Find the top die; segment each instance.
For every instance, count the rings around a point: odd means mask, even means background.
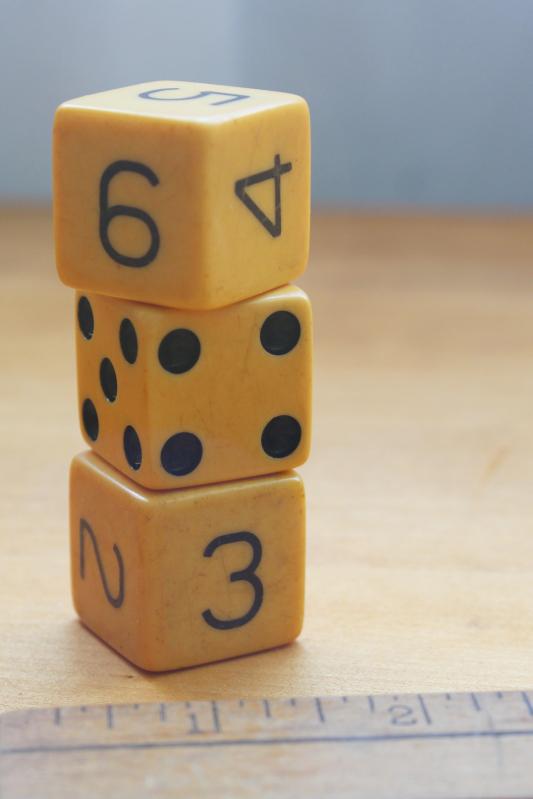
[[[56,112],[54,131],[54,216],[57,266],[62,282],[78,289],[180,309],[209,309],[224,306],[275,288],[292,280],[304,271],[308,254],[310,191],[309,111],[305,100],[292,94],[195,83],[159,81],[94,94],[63,103]]]

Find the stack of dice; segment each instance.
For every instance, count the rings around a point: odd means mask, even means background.
[[[63,282],[76,289],[76,327],[79,404],[81,431],[91,449],[72,460],[70,490],[72,581],[75,608],[85,625],[138,667],[156,671],[186,667],[282,645],[299,635],[303,619],[305,512],[303,481],[292,469],[305,461],[310,447],[311,311],[306,294],[288,283],[304,271],[308,253],[310,188],[309,117],[306,101],[292,94],[199,84],[159,82],[108,91],[67,102],[57,110],[54,129],[54,218],[58,272]]]

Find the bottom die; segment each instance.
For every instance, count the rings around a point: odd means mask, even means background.
[[[303,483],[295,472],[172,491],[155,491],[142,488],[89,451],[74,458],[71,468],[70,496],[72,585],[75,609],[85,624],[108,644],[139,667],[152,671],[176,669],[246,654],[288,643],[300,633],[303,615],[304,573],[305,505]]]

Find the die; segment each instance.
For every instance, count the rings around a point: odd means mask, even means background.
[[[75,609],[85,625],[134,664],[150,671],[169,670],[232,657],[289,643],[300,633],[303,617],[305,512],[303,482],[295,472],[189,489],[153,492],[140,487],[91,452],[76,455],[71,466],[71,573]]]
[[[311,402],[311,309],[306,293],[294,286],[287,286],[211,312],[181,311],[93,294],[77,294],[77,363],[80,424],[86,442],[107,461],[145,487],[154,489],[179,488],[267,474],[301,465],[309,453]]]
[[[283,93],[181,82],[160,81],[94,94],[64,103],[56,113],[54,128],[54,217],[57,269],[63,282],[78,289],[175,308],[208,309],[224,306],[288,283],[304,271],[308,254],[310,191],[309,110],[303,98]]]

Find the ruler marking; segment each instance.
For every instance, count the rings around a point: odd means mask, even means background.
[[[481,706],[477,697],[476,693],[472,692],[471,692],[470,696],[473,705],[476,710],[477,711],[481,711]]]
[[[290,705],[293,707],[297,706],[296,705],[296,700],[295,698],[291,698],[290,701]]]
[[[453,731],[439,733],[433,732],[426,732],[395,734],[324,736],[313,736],[266,738],[246,738],[206,740],[154,741],[80,744],[76,745],[20,747],[6,748],[0,750],[0,756],[12,755],[59,753],[76,753],[86,751],[124,750],[204,748],[251,746],[294,745],[328,743],[360,743],[401,742],[417,740],[447,740],[487,738],[533,737],[533,729],[519,730]]]
[[[431,725],[432,723],[431,717],[428,711],[427,706],[422,695],[418,694],[417,696],[419,701],[420,706],[425,720],[428,725]]]
[[[269,700],[265,699],[263,701],[263,705],[264,713],[265,717],[269,719],[272,717],[271,712],[271,708]]]
[[[315,704],[317,711],[318,717],[321,723],[325,723],[326,720],[325,717],[322,704],[320,698],[316,697],[315,700]]]
[[[198,723],[196,714],[194,712],[187,715],[191,723],[191,729],[189,730],[189,734],[197,734],[201,733]]]
[[[54,711],[54,725],[56,726],[60,726],[62,721],[61,708],[57,707]]]
[[[522,698],[530,716],[533,716],[533,706],[529,697],[526,691],[522,691],[521,694]]]
[[[159,718],[161,722],[165,722],[167,719],[166,711],[166,707],[165,703],[160,703],[159,708]]]
[[[213,726],[214,730],[217,734],[221,732],[221,728],[219,714],[218,702],[214,699],[211,703],[212,714],[213,720]]]
[[[107,728],[111,730],[114,726],[114,721],[113,708],[111,705],[107,705],[106,708],[106,720]]]
[[[370,712],[373,713],[375,712],[375,704],[373,696],[369,695],[367,698],[368,703]]]

